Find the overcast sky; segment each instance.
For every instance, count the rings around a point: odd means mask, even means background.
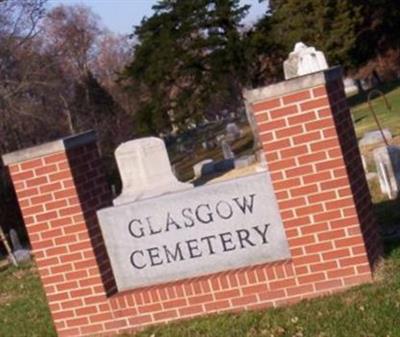
[[[152,12],[151,7],[158,1],[154,0],[49,0],[50,7],[52,7],[62,3],[65,4],[84,4],[92,8],[94,12],[101,17],[103,24],[112,31],[123,34],[129,34],[133,32],[133,26],[138,25],[143,17],[144,16],[150,16]],[[250,13],[246,19],[245,23],[253,23],[258,18],[262,16],[265,12],[267,7],[266,2],[260,3],[256,0],[241,0],[242,3],[251,5]]]

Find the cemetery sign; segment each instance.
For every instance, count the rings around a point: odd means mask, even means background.
[[[179,192],[108,208],[97,211],[101,228],[117,285],[119,291],[136,288],[260,264],[290,258],[289,249],[269,175],[262,173]]]

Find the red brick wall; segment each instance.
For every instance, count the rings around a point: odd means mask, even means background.
[[[370,215],[371,205],[342,86],[335,82],[328,85],[299,91],[251,105],[256,118],[292,255],[292,260],[232,271],[121,293],[115,293],[115,286],[95,214],[95,210],[110,204],[110,195],[101,167],[95,143],[11,165],[9,169],[17,194],[49,305],[59,336],[89,336],[96,333],[110,335],[120,332],[136,330],[146,325],[221,311],[262,308],[295,302],[299,300],[337,291],[356,284],[370,281],[372,277],[368,256],[372,264],[379,253],[374,218]]]

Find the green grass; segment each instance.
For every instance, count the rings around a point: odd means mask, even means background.
[[[357,287],[337,295],[305,301],[289,307],[232,314],[215,315],[148,328],[135,336],[142,337],[307,337],[400,337],[400,242],[386,242],[386,251],[385,264],[378,273],[375,283]],[[29,265],[18,269],[11,267],[0,270],[0,337],[56,337],[38,274],[34,266]],[[386,201],[379,193],[377,183],[373,182],[370,186],[374,201],[377,217],[382,228],[400,226],[400,212],[399,201]],[[388,127],[396,134],[400,134],[400,88],[393,86],[385,89],[388,93],[388,97],[393,106],[392,112],[387,113],[378,99],[374,102],[384,126]],[[360,96],[355,96],[350,99],[350,104],[354,105],[353,109],[358,135],[375,128],[367,107]],[[249,147],[246,141],[238,146]]]
[[[227,314],[215,315],[148,328],[135,336],[140,337],[289,337],[293,336],[298,337],[314,336],[323,337],[347,337],[351,336],[370,337],[400,336],[400,247],[395,243],[387,244],[387,255],[384,268],[379,271],[376,283],[357,287],[340,294],[306,301],[287,307],[259,311],[245,312],[238,314]],[[10,268],[0,273],[0,337],[50,337],[57,336],[54,332],[44,296],[36,270],[29,265],[21,269]]]
[[[10,267],[0,271],[0,337],[51,337],[56,336],[45,297],[39,277],[34,266],[29,265],[18,268]]]
[[[385,93],[392,110],[388,110],[385,105],[383,99],[374,95],[375,98],[372,101],[372,105],[377,114],[379,120],[383,128],[389,128],[393,136],[397,136],[400,135],[400,82],[392,82],[381,87],[380,90]],[[353,96],[349,98],[349,102],[352,107],[352,113],[356,126],[356,132],[358,137],[361,138],[366,132],[378,129],[371,113],[367,102],[367,98],[365,94],[358,94],[360,95]]]
[[[400,248],[393,249],[387,259],[382,276],[383,280],[370,285],[360,286],[341,294],[302,302],[289,307],[237,314],[226,314],[171,324],[167,326],[150,328],[137,335],[141,337],[201,337],[263,337],[291,336],[300,337],[305,336],[332,337],[338,337],[361,336],[365,337],[380,336],[400,336]]]

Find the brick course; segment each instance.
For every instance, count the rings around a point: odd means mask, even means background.
[[[104,176],[95,142],[11,164],[9,169],[32,245],[35,258],[58,335],[63,337],[107,335],[136,330],[148,325],[215,312],[265,308],[287,304],[341,290],[351,286],[372,280],[373,267],[380,254],[380,246],[368,190],[340,77],[317,86],[300,87],[275,97],[267,97],[249,104],[256,121],[292,255],[291,260],[245,268],[117,294],[110,266],[96,217],[96,209],[111,205],[111,195]]]

